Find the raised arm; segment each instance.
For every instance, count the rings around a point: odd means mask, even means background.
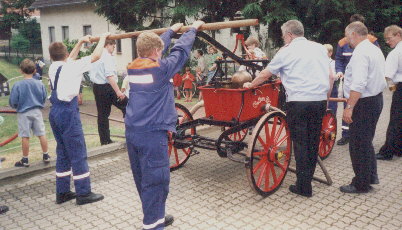
[[[74,60],[76,59],[80,51],[82,44],[84,44],[87,40],[88,42],[91,37],[90,35],[87,35],[79,39],[77,43],[74,47],[72,51],[70,53],[68,58]]]
[[[100,36],[100,39],[95,49],[91,55],[91,63],[95,62],[100,59],[101,56],[104,48],[106,38],[111,34],[109,33],[105,33]]]
[[[171,78],[175,75],[174,74],[181,70],[190,55],[191,49],[195,39],[197,30],[201,25],[206,24],[202,21],[197,21],[193,23],[192,28],[183,34],[177,41],[173,48],[172,48],[170,53],[169,56],[162,60],[168,65],[165,65],[169,68],[165,71],[167,71],[167,75],[170,79]]]
[[[165,54],[167,51],[169,47],[171,42],[171,38],[178,32],[183,25],[183,23],[177,23],[173,25],[172,25],[169,30],[162,34],[160,37],[164,43],[164,48],[162,52],[162,54]]]

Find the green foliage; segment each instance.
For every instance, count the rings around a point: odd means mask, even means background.
[[[11,28],[17,29],[19,27],[20,23],[24,22],[26,17],[30,16],[29,15],[30,10],[28,9],[32,4],[35,0],[12,0],[14,1],[6,0],[1,0],[0,2],[2,7],[0,9],[0,15],[3,15],[3,18],[1,19],[0,28],[3,31],[10,31]]]
[[[39,48],[41,48],[41,36],[40,25],[36,20],[37,19],[32,19],[20,24],[18,30],[19,34],[23,35],[24,37],[30,41],[31,47],[31,48],[35,48],[32,46],[40,46]]]
[[[85,51],[80,50],[80,51],[77,58],[79,58],[78,59],[86,56],[91,55],[96,47],[97,43],[93,43],[90,47],[86,48]],[[66,45],[68,53],[69,51],[70,53],[78,42],[78,40],[76,39],[69,41],[68,39],[63,41],[63,43]]]
[[[245,0],[207,0],[134,0],[129,1],[125,0],[108,1],[110,0],[88,0],[91,2],[95,3],[97,8],[96,11],[99,15],[105,16],[111,23],[118,25],[120,29],[128,31],[140,30],[152,28],[157,28],[167,24],[172,24],[178,22],[186,23],[186,17],[191,17],[195,19],[201,19],[207,22],[211,22],[222,21],[225,17],[233,18],[235,12],[243,9],[247,1]],[[144,26],[146,22],[148,26]]]
[[[268,25],[269,36],[273,41],[275,47],[282,46],[281,31],[280,26],[289,19],[299,19],[305,27],[305,34],[307,38],[322,43],[329,43],[336,46],[338,40],[344,36],[344,29],[347,25],[352,14],[359,13],[366,17],[366,25],[378,38],[382,48],[386,47],[382,35],[383,29],[390,24],[400,24],[401,9],[399,0],[326,0],[118,0],[114,1],[104,0],[89,0],[97,5],[96,13],[106,17],[111,23],[118,25],[120,29],[128,31],[139,30],[159,27],[177,22],[183,22],[188,24],[187,19],[201,19],[207,22],[223,21],[224,18],[233,19],[237,11],[242,11],[245,18],[258,18],[260,22]]]
[[[11,47],[15,50],[20,53],[26,53],[28,50],[30,46],[30,41],[21,34],[16,34],[18,35],[14,35],[11,39]]]
[[[392,24],[400,24],[401,7],[398,0],[385,0],[381,1],[373,0],[352,0],[348,1],[338,0],[273,0],[269,1],[253,1],[246,6],[243,11],[244,15],[248,18],[257,18],[269,25],[269,36],[273,41],[275,46],[277,47],[282,45],[280,26],[289,19],[297,19],[301,21],[305,28],[305,37],[321,43],[328,43],[336,46],[338,40],[344,36],[344,30],[348,23],[350,16],[357,13],[363,15],[366,19],[365,25],[378,37],[382,48],[386,47],[383,38],[382,33],[385,27]],[[260,12],[264,12],[262,16]]]

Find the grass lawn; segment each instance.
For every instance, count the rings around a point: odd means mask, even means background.
[[[20,148],[21,142],[20,138],[18,138],[8,144],[0,148],[0,157],[6,157],[6,161],[2,163],[1,167],[6,168],[13,167],[15,162],[19,160],[22,156],[21,147]],[[15,114],[4,114],[0,113],[0,116],[4,117],[4,122],[0,126],[0,142],[3,142],[14,134],[18,132],[17,118]],[[0,59],[0,72],[9,79],[12,79],[21,75],[18,66],[8,63],[4,59]],[[41,153],[42,153],[38,138],[33,136],[30,140],[30,163],[40,161],[42,156]],[[46,135],[49,146],[49,153],[54,159],[55,157],[56,142],[50,127],[49,121],[47,116],[44,116],[44,120],[46,128]],[[83,121],[83,129],[85,134],[97,134],[97,128],[95,117],[93,122]],[[99,138],[97,135],[86,135],[85,137],[87,148],[92,148],[100,145]],[[120,125],[113,125],[111,122],[110,130],[112,135],[124,135],[124,128]],[[93,101],[94,97],[92,89],[88,87],[84,87],[83,92],[85,102],[86,101]],[[9,96],[4,97],[0,97],[0,106],[9,110],[8,104]],[[10,82],[11,86],[17,81],[21,79],[17,79]],[[46,86],[48,83],[47,79],[44,79],[43,82]],[[116,137],[112,137],[117,141],[122,139]]]
[[[13,167],[15,162],[19,160],[22,156],[20,138],[18,138],[8,144],[0,148],[0,157],[6,157],[6,161],[2,163],[2,167],[5,168]],[[17,119],[15,114],[0,114],[4,118],[4,122],[0,126],[0,142],[4,141],[18,132]],[[8,63],[4,59],[0,59],[0,72],[9,79],[12,79],[21,75],[18,66]],[[32,137],[30,140],[30,162],[41,161],[42,153],[38,138]],[[47,115],[45,115],[44,120],[46,128],[46,135],[49,146],[49,153],[54,159],[55,157],[56,142],[52,133]],[[97,127],[96,118],[89,119],[87,116],[81,116],[83,126],[84,134],[97,134]],[[85,137],[87,148],[89,149],[100,145],[100,143],[98,135],[86,135]],[[124,125],[110,122],[110,127],[111,135],[124,135]],[[83,92],[84,103],[94,101],[94,96],[91,87],[84,87]],[[192,102],[184,102],[184,98],[175,101],[189,108],[190,108],[196,104],[198,97],[193,99]],[[8,104],[9,96],[5,97],[0,97],[0,107],[9,109]],[[48,84],[47,76],[44,75],[43,83],[47,86]],[[11,86],[17,81],[22,78],[17,78],[10,82]],[[124,140],[113,136],[112,139],[117,141]],[[96,114],[96,107],[93,107],[91,112]]]

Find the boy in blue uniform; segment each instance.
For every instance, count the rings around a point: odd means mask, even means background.
[[[84,72],[89,71],[92,63],[98,60],[101,56],[107,34],[102,35],[98,44],[92,55],[77,60],[75,60],[83,43],[90,42],[90,36],[86,36],[80,39],[69,55],[66,46],[60,42],[54,42],[49,47],[50,56],[53,62],[49,69],[49,77],[52,90],[52,94],[50,100],[52,104],[49,115],[49,119],[57,144],[56,150],[57,154],[56,169],[56,203],[60,204],[75,198],[78,205],[81,205],[98,201],[103,199],[103,195],[97,194],[91,192],[86,146],[79,114],[78,103],[77,97]],[[72,173],[73,177],[76,193],[70,192],[70,179]]]
[[[162,55],[166,52],[174,35],[182,27],[181,23],[173,25],[169,30],[160,36],[150,32],[144,32],[138,37],[136,45],[139,58],[135,59],[128,67],[128,75],[130,87],[130,94],[125,116],[127,149],[135,182],[141,201],[144,215],[143,222],[143,229],[162,229],[173,222],[173,217],[165,214],[165,206],[169,188],[170,175],[167,141],[167,131],[176,132],[177,113],[175,109],[172,78],[184,65],[188,59],[198,28],[205,22],[195,21],[190,30],[183,34],[173,47],[169,55],[162,59]]]
[[[47,93],[45,88],[41,81],[33,80],[33,75],[35,72],[35,66],[34,62],[28,59],[24,59],[19,66],[24,77],[24,80],[15,83],[10,94],[9,103],[11,107],[17,109],[18,127],[18,134],[21,139],[23,156],[21,160],[15,163],[15,167],[29,167],[29,162],[28,158],[29,152],[29,141],[31,134],[32,129],[33,134],[39,138],[43,154],[43,162],[50,162],[50,157],[48,153],[48,145],[45,134],[45,127],[41,110],[44,106],[46,99]]]

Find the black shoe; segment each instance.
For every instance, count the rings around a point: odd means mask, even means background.
[[[100,194],[97,194],[92,192],[86,195],[76,197],[76,204],[78,205],[82,205],[90,203],[93,203],[104,199],[104,196]]]
[[[174,222],[174,217],[172,215],[168,215],[168,213],[165,217],[164,227],[165,226],[166,227],[170,225]]]
[[[342,137],[341,139],[337,141],[337,145],[345,145],[349,143],[349,137]]]
[[[6,160],[6,158],[5,157],[1,157],[0,160],[0,162],[2,162]]]
[[[15,163],[15,167],[27,167],[31,166],[29,164],[28,158],[22,158],[21,160]]]
[[[346,193],[354,193],[358,194],[363,193],[367,193],[371,191],[372,189],[371,185],[367,190],[358,190],[355,186],[350,184],[351,185],[345,185],[340,187],[340,191]]]
[[[68,201],[73,199],[76,198],[76,193],[70,191],[65,193],[56,194],[56,204],[61,204]]]
[[[310,193],[303,193],[298,190],[296,186],[297,185],[290,185],[289,188],[289,190],[293,193],[303,196],[308,197],[312,197],[312,194]]]
[[[0,206],[0,214],[3,214],[9,211],[9,210],[8,206]]]
[[[48,153],[44,154],[43,155],[43,162],[48,163],[50,162],[51,158]]]
[[[378,176],[375,176],[371,177],[370,185],[371,184],[379,184],[379,180]]]
[[[376,159],[379,160],[384,160],[388,161],[392,160],[393,157],[391,156],[386,156],[382,154],[379,154],[379,153],[375,155]]]
[[[115,143],[114,141],[110,140],[104,143],[101,143],[101,145],[106,145],[110,144]]]

